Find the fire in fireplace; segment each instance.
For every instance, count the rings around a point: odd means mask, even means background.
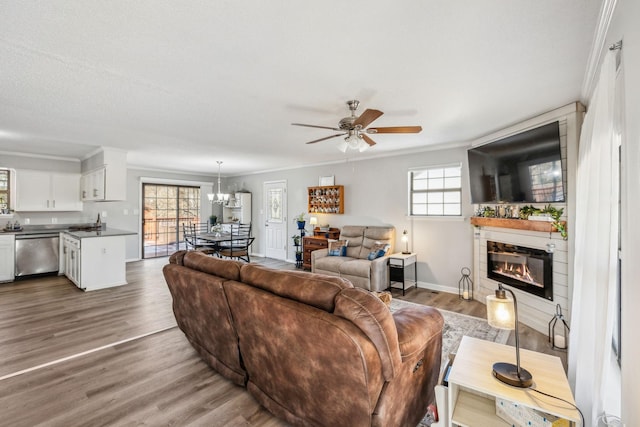
[[[542,250],[498,242],[487,241],[487,277],[549,300],[553,301],[552,268],[552,254]]]

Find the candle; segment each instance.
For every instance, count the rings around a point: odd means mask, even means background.
[[[463,291],[463,299],[467,300],[469,299],[469,295],[468,291]]]
[[[565,337],[561,335],[557,334],[554,337],[554,341],[555,347],[561,348],[565,348],[566,346]]]

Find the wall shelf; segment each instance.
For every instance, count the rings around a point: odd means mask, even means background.
[[[330,186],[308,187],[308,213],[313,214],[319,213],[338,214],[344,214],[344,186],[340,185],[335,186]]]
[[[471,217],[470,223],[475,226],[483,226],[505,228],[544,232],[559,232],[552,225],[552,223],[544,221],[537,221],[517,219],[500,218]],[[566,226],[566,221],[561,221],[562,224]]]

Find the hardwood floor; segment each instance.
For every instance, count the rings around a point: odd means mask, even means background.
[[[79,290],[64,277],[44,277],[0,285],[0,425],[25,426],[124,426],[130,425],[285,426],[284,422],[271,416],[242,388],[231,384],[203,363],[175,325],[171,304],[171,297],[161,272],[167,257],[128,263],[127,270],[129,285],[85,293]],[[479,317],[485,317],[484,305],[478,302],[459,301],[457,295],[412,288],[405,297],[395,290],[394,297]],[[553,354],[544,335],[523,326],[521,333],[521,347]],[[294,269],[294,265],[264,258],[251,258],[256,262],[276,268]]]

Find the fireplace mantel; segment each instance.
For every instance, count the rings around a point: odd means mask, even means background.
[[[530,231],[549,232],[558,232],[552,224],[552,223],[544,221],[538,221],[517,219],[499,218],[471,217],[470,221],[473,226],[484,226],[504,228],[517,229]],[[566,225],[566,221],[561,221],[562,225]]]

